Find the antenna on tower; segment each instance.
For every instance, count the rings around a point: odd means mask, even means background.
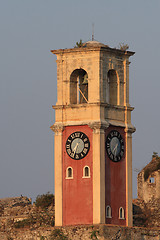
[[[94,41],[94,23],[92,23],[92,41]]]

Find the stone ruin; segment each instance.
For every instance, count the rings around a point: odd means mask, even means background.
[[[151,162],[140,171],[137,178],[138,198],[133,200],[133,222],[135,226],[154,227],[160,227],[160,158],[157,154],[153,154]]]

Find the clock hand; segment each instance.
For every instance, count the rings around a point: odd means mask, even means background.
[[[74,154],[75,155],[78,145],[78,143],[77,143],[73,150]]]
[[[117,143],[113,150],[114,156],[116,156],[118,145]]]
[[[115,156],[116,156],[118,148],[118,143],[116,146],[115,152]]]

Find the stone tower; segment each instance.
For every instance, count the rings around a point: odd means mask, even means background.
[[[55,109],[55,123],[51,128],[55,133],[54,159],[55,169],[55,226],[85,224],[98,224],[103,223],[130,226],[132,225],[132,133],[136,130],[131,123],[131,112],[133,109],[129,103],[129,57],[135,53],[111,48],[103,44],[96,41],[90,41],[83,44],[83,46],[78,48],[53,50],[51,52],[57,56],[57,102],[53,109]]]

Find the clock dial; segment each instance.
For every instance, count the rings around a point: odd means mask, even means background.
[[[88,153],[90,148],[90,144],[89,139],[86,134],[85,134],[82,132],[73,132],[68,138],[66,142],[66,151],[67,153],[72,159],[79,160],[85,157]]]
[[[120,161],[124,154],[124,141],[121,135],[118,131],[114,130],[113,130],[107,135],[106,142],[106,149],[108,157],[113,161],[116,162]]]

